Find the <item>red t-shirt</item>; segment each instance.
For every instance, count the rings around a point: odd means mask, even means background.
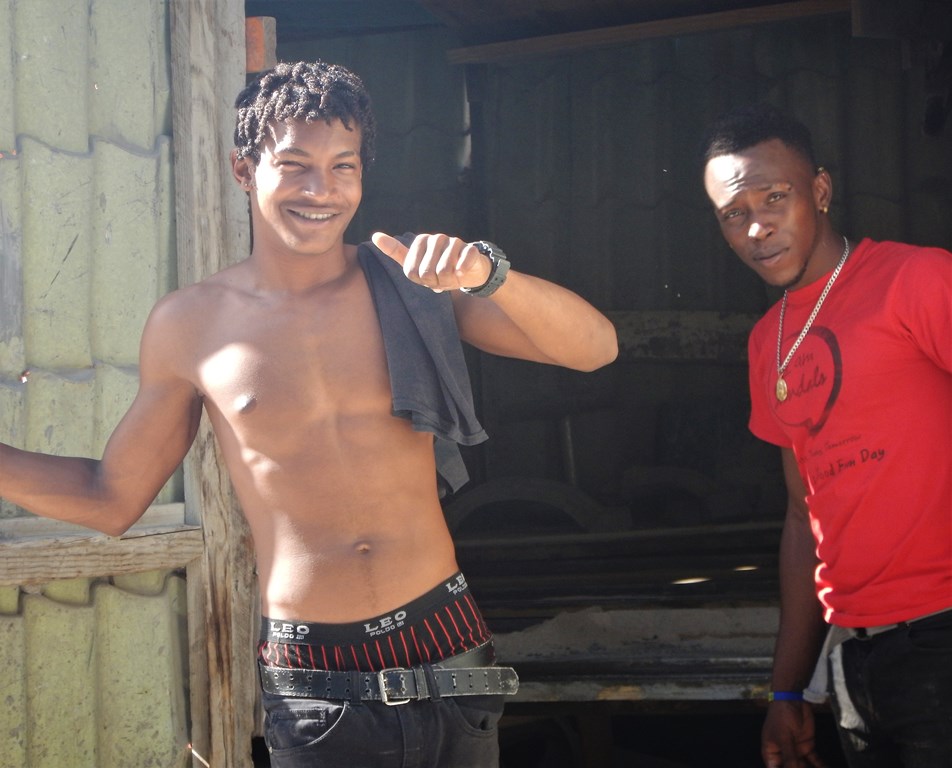
[[[894,623],[952,606],[952,252],[864,239],[850,255],[811,328],[784,374],[790,394],[782,404],[776,397],[779,302],[755,325],[748,343],[751,408],[750,429],[758,438],[793,450],[808,491],[807,500],[820,563],[816,573],[817,592],[829,623],[855,627]],[[783,357],[793,345],[828,280],[829,274],[806,287],[789,293],[784,324]]]

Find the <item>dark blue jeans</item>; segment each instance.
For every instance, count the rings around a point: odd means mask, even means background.
[[[844,679],[855,708],[863,720],[866,727],[849,730],[840,729],[840,741],[850,768],[950,768],[952,764],[952,612],[948,611],[866,639],[850,639],[842,647]],[[841,709],[834,695],[832,703],[838,720]]]
[[[374,702],[357,703],[286,697],[262,693],[262,701],[265,712],[265,738],[274,768],[497,768],[499,761],[497,725],[503,710],[504,696],[469,696],[447,697],[434,701],[415,701],[395,706]]]

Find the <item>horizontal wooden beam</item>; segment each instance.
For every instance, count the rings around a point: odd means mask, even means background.
[[[519,682],[519,692],[511,699],[516,704],[543,702],[592,701],[736,701],[765,700],[769,686],[771,657],[741,658],[742,669],[733,675],[719,670],[709,671],[701,667],[688,674],[675,666],[672,671],[681,673],[662,680],[646,680],[643,674],[620,675],[600,674],[589,677],[571,671],[571,665],[567,666],[563,674],[539,680],[527,679],[524,672]]]
[[[92,578],[154,570],[176,569],[185,566],[201,556],[203,548],[203,533],[199,527],[189,527],[181,530],[159,533],[148,533],[127,538],[118,538],[97,534],[64,536],[57,538],[34,538],[0,542],[0,586],[25,586],[63,579],[78,578]]]
[[[793,2],[654,21],[609,27],[460,48],[448,51],[448,61],[453,64],[502,63],[543,56],[573,53],[621,45],[652,38],[681,36],[694,33],[715,31],[743,26],[784,21],[824,15],[848,13],[851,7],[850,0],[798,0]]]
[[[738,672],[715,669],[709,670],[699,665],[688,673],[684,672],[684,665],[672,665],[669,676],[663,679],[648,679],[639,671],[632,674],[604,673],[588,676],[580,674],[569,663],[561,674],[554,674],[541,679],[534,679],[526,675],[523,666],[518,693],[512,697],[512,703],[619,702],[710,702],[766,700],[772,657],[766,656],[740,659]],[[500,663],[512,663],[500,657]],[[655,664],[654,671],[659,671],[660,666]]]
[[[562,613],[548,621],[517,632],[494,632],[498,661],[514,666],[520,673],[520,689],[513,702],[622,701],[718,701],[763,700],[767,690],[779,611],[775,605],[737,607],[607,610],[595,607]]]

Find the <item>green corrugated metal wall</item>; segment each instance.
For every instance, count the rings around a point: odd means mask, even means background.
[[[0,590],[0,695],[0,753],[7,768],[115,768],[187,765],[186,646],[185,639],[186,606],[184,578],[159,572],[125,577],[114,581],[80,579],[53,583],[29,594],[12,587]]]
[[[138,339],[151,304],[175,285],[168,6],[164,0],[96,0],[68,4],[58,0],[0,1],[0,439],[22,447],[60,454],[97,455],[136,392]],[[184,576],[175,573],[155,572],[122,577],[60,581],[33,588],[0,587],[0,763],[11,768],[107,768],[186,765],[187,761],[187,644]],[[23,515],[23,511],[2,502],[0,518]],[[181,495],[171,482],[158,500],[167,502]]]
[[[138,340],[149,308],[175,284],[170,143],[170,88],[167,8],[165,2],[102,0],[79,4],[34,0],[28,3],[0,0],[0,82],[11,85],[0,89],[0,291],[0,434],[12,444],[45,452],[96,455],[135,393]],[[158,501],[173,500],[171,484]],[[18,514],[4,504],[0,516]]]

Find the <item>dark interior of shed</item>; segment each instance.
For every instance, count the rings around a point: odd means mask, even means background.
[[[788,108],[813,127],[819,152],[839,183],[833,214],[852,235],[952,246],[952,127],[952,15],[934,2],[812,2],[623,0],[612,4],[441,0],[334,1],[246,0],[247,15],[276,17],[279,59],[322,58],[349,65],[363,77],[375,101],[379,128],[377,166],[365,178],[364,203],[350,234],[361,241],[375,230],[449,232],[503,243],[519,268],[568,285],[610,315],[619,331],[621,357],[605,370],[585,375],[467,352],[479,409],[491,441],[463,453],[473,480],[443,504],[459,548],[459,561],[496,632],[516,632],[561,614],[593,607],[628,608],[777,605],[776,548],[786,501],[777,451],[747,433],[746,333],[777,296],[736,263],[722,241],[703,195],[693,149],[704,124],[730,105],[761,98]],[[508,707],[502,736],[503,766],[757,766],[762,704],[749,701],[668,704],[638,702],[528,703]],[[821,740],[832,767],[837,754],[831,722],[821,714]]]

